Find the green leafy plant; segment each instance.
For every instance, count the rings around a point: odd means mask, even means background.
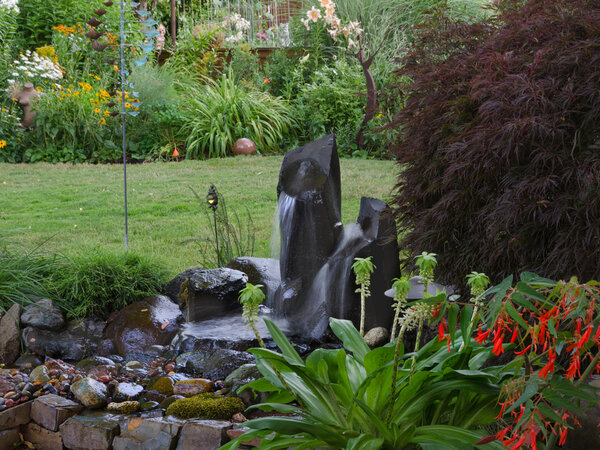
[[[348,448],[427,448],[438,447],[462,449],[476,445],[480,448],[554,448],[555,444],[563,445],[575,414],[580,414],[597,403],[596,389],[586,383],[589,376],[600,369],[598,348],[600,344],[600,289],[597,282],[581,284],[575,279],[557,282],[524,272],[515,286],[511,277],[481,294],[482,303],[477,334],[473,337],[469,326],[473,313],[473,305],[450,300],[444,292],[410,303],[403,320],[415,322],[415,306],[428,304],[430,324],[439,326],[439,337],[430,341],[416,352],[404,354],[402,339],[371,351],[351,322],[331,318],[330,327],[343,344],[343,349],[317,349],[303,361],[278,328],[268,320],[264,320],[281,353],[261,348],[251,350],[264,377],[247,385],[259,391],[274,392],[259,408],[296,413],[296,417],[266,417],[246,422],[251,431],[223,448],[234,448],[240,443],[253,437],[261,437],[266,448],[285,448],[289,446]],[[485,427],[498,423],[505,427],[490,435]],[[495,358],[504,353],[509,356],[502,361]],[[292,393],[297,403],[291,404]]]
[[[239,302],[242,304],[243,310],[243,318],[247,325],[251,327],[259,343],[260,347],[265,348],[264,343],[256,326],[258,318],[259,307],[265,298],[265,295],[262,290],[262,284],[254,285],[250,283],[246,283],[246,287],[240,291],[238,298]]]
[[[433,276],[434,270],[437,265],[437,261],[435,253],[422,252],[419,256],[415,257],[416,262],[415,263],[419,268],[419,275],[422,279],[424,287],[424,294],[426,294],[428,289],[429,284],[433,282]]]
[[[292,121],[290,107],[283,101],[263,92],[243,86],[237,83],[231,69],[217,81],[206,78],[207,85],[188,83],[184,89],[187,95],[187,101],[183,103],[185,121],[181,131],[188,136],[187,141],[186,159],[202,159],[208,157],[222,157],[232,155],[233,144],[240,138],[250,138],[256,145],[258,153],[274,152],[279,150],[279,144],[286,135],[292,131]]]
[[[360,286],[355,292],[360,293],[361,299],[360,331],[361,336],[364,336],[365,306],[366,299],[370,296],[370,289],[369,291],[371,274],[374,271],[375,267],[371,260],[371,256],[364,258],[355,258],[355,261],[351,267],[354,272],[356,279],[356,284]]]
[[[167,271],[157,262],[146,257],[142,257],[130,252],[120,253],[112,253],[97,250],[84,253],[67,259],[66,264],[61,270],[53,273],[52,283],[62,304],[70,305],[69,316],[75,318],[98,316],[106,317],[112,312],[119,310],[131,303],[141,300],[145,297],[159,293],[167,280]]]

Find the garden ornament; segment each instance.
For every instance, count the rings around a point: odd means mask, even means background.
[[[234,144],[233,149],[233,153],[236,155],[250,155],[256,153],[256,147],[255,143],[251,140],[247,138],[242,138],[237,140]]]
[[[32,83],[26,83],[24,86],[22,91],[18,92],[15,96],[23,110],[23,120],[21,124],[23,128],[30,128],[33,124],[35,116],[35,112],[32,109],[31,104],[31,100],[39,96],[41,94],[35,90]]]

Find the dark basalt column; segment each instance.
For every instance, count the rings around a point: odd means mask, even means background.
[[[389,206],[384,202],[378,199],[363,197],[361,201],[359,216],[357,220],[370,243],[359,251],[356,256],[361,257],[372,256],[372,261],[377,268],[371,276],[370,296],[366,301],[365,330],[375,327],[385,327],[389,329],[392,325],[394,312],[392,308],[393,300],[385,295],[385,291],[391,287],[393,278],[400,277],[399,250],[397,242],[397,232],[395,222],[392,217]],[[360,296],[353,301],[353,319],[358,321],[360,317]],[[354,283],[354,276],[351,281]]]
[[[280,267],[282,284],[276,297],[281,304],[275,308],[282,312],[284,316],[291,317],[302,311],[303,304],[302,293],[306,295],[316,274],[325,263],[332,252],[342,228],[341,213],[340,167],[334,135],[329,135],[286,153],[283,161],[277,190],[280,203],[280,226],[281,234]]]

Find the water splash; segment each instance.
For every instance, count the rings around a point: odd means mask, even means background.
[[[353,281],[351,270],[355,255],[363,248],[371,242],[365,234],[358,223],[348,223],[344,229],[332,255],[327,262],[318,272],[313,282],[304,306],[306,317],[311,317],[303,322],[310,325],[310,329],[303,329],[304,333],[314,338],[318,338],[324,334],[327,328],[329,317],[344,318],[350,318],[350,303],[346,298],[352,293]]]

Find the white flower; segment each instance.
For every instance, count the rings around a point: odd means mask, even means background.
[[[330,0],[321,0],[320,2],[322,7],[326,7],[332,3]]]
[[[335,13],[336,6],[335,3],[331,2],[326,6],[326,17],[333,17]]]
[[[351,47],[356,47],[357,45],[357,43],[356,42],[351,39],[353,38],[348,38],[348,49],[353,48]]]
[[[317,22],[321,17],[321,11],[320,9],[316,9],[314,6],[306,13],[308,18],[308,19],[314,21],[312,22]]]
[[[360,22],[356,21],[357,22],[350,22],[348,26],[351,33],[357,35],[355,36],[360,36],[360,35],[363,31],[364,30],[360,28]]]
[[[306,30],[310,30],[309,19],[300,19],[303,25],[305,26]]]
[[[335,41],[337,40],[338,30],[337,28],[331,28],[333,29],[329,29],[328,31],[332,39]]]

